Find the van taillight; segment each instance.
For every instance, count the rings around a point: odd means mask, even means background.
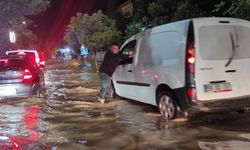
[[[24,74],[24,75],[23,79],[27,79],[25,80],[30,79],[32,78],[32,73],[27,69],[25,69]]]
[[[195,101],[197,99],[196,96],[196,89],[192,87],[190,88],[188,88],[187,93],[188,97],[190,100]]]
[[[194,64],[195,62],[195,57],[191,56],[193,57],[189,57],[188,60],[189,64]]]
[[[194,75],[195,71],[195,51],[194,44],[195,43],[192,42],[188,43],[187,47],[187,51],[186,58],[187,60],[186,59],[188,70],[188,71]]]
[[[195,64],[196,60],[195,55],[195,51],[194,42],[189,42],[187,43],[186,58],[186,62],[187,84],[188,89],[187,90],[187,95],[189,99],[189,100],[194,101],[196,99],[196,95],[195,80]]]

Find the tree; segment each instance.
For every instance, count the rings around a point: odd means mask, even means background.
[[[1,35],[5,35],[0,37],[0,43],[1,48],[5,48],[9,47],[8,36],[9,29],[10,30],[14,30],[18,38],[17,39],[17,43],[14,45],[18,46],[23,45],[21,46],[29,45],[33,45],[37,38],[36,37],[31,30],[28,29],[29,25],[31,25],[32,21],[28,18],[29,16],[36,15],[46,10],[47,7],[49,6],[50,2],[49,0],[0,0],[0,6],[2,6],[2,9],[0,9],[0,21]],[[25,39],[29,39],[27,41],[23,41]],[[23,39],[23,40],[21,41],[18,39]],[[27,42],[29,40],[32,42]]]
[[[0,8],[0,24],[6,26],[13,25],[13,23],[18,22],[20,23],[24,21],[28,21],[27,16],[36,15],[46,10],[47,7],[49,6],[50,2],[49,0],[0,0],[0,6],[3,6],[1,10]]]
[[[187,0],[185,0],[181,2],[180,3],[176,9],[176,10],[173,15],[171,19],[171,21],[176,21],[190,18],[191,17],[201,16],[200,15],[200,14],[197,9],[195,9],[196,7],[190,4],[191,3]]]
[[[170,0],[133,0],[134,8],[134,13],[129,23],[127,24],[125,32],[125,38],[129,37],[134,34],[141,31],[142,26],[146,27],[146,28],[158,25],[180,20],[199,17],[213,17],[211,16],[220,17],[234,17],[246,19],[250,20],[250,0],[223,0],[225,1],[217,0]]]
[[[103,12],[99,10],[95,13],[94,13],[90,16],[87,14],[77,13],[76,16],[72,17],[69,24],[67,29],[66,30],[64,38],[68,43],[72,43],[72,38],[76,37],[80,44],[82,44],[86,47],[87,47],[91,50],[96,50],[101,49],[107,46],[114,41],[116,41],[120,37],[120,33],[117,28],[116,25],[115,21],[106,16]]]
[[[125,39],[127,39],[133,35],[142,31],[145,29],[145,25],[141,22],[134,22],[136,21],[132,22],[128,24],[126,29],[125,32],[125,37],[124,35]]]
[[[228,1],[222,1],[219,3],[215,5],[215,9],[212,11],[215,13],[221,13],[222,16],[227,16],[236,17],[244,19],[250,20],[250,0],[232,0]]]
[[[188,11],[192,10],[187,0],[180,1],[180,0],[175,1],[171,0],[155,0],[157,1],[149,0],[136,0],[132,3],[134,3],[134,12],[130,23],[127,24],[125,32],[125,37],[127,38],[143,30],[156,25],[162,24],[180,19],[187,18],[188,14],[192,14]]]
[[[171,22],[171,21],[178,6],[179,2],[179,0],[174,1],[172,0],[157,0],[149,4],[148,8],[148,12],[150,16],[151,24],[153,25],[157,25],[169,22]]]

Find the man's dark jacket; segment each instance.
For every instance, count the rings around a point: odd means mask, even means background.
[[[120,61],[124,59],[129,58],[129,56],[128,55],[120,54],[122,53],[115,54],[110,51],[109,51],[105,54],[103,62],[100,67],[99,72],[101,73],[105,73],[111,77],[112,77],[113,74]]]

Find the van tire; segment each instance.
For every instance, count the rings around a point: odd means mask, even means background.
[[[109,97],[113,98],[117,98],[118,96],[116,93],[113,83],[112,81],[110,84],[110,85],[108,93]]]
[[[176,118],[178,110],[177,108],[177,104],[174,96],[171,92],[159,92],[158,97],[157,95],[158,107],[159,111],[163,117],[164,116],[167,120],[172,120]]]

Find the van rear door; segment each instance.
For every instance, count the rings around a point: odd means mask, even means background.
[[[250,95],[250,82],[249,78],[250,70],[250,22],[238,19],[218,18],[210,18],[206,19],[194,20],[195,42],[196,55],[195,72],[195,76],[197,96],[197,100],[211,100],[226,99],[242,97]]]

